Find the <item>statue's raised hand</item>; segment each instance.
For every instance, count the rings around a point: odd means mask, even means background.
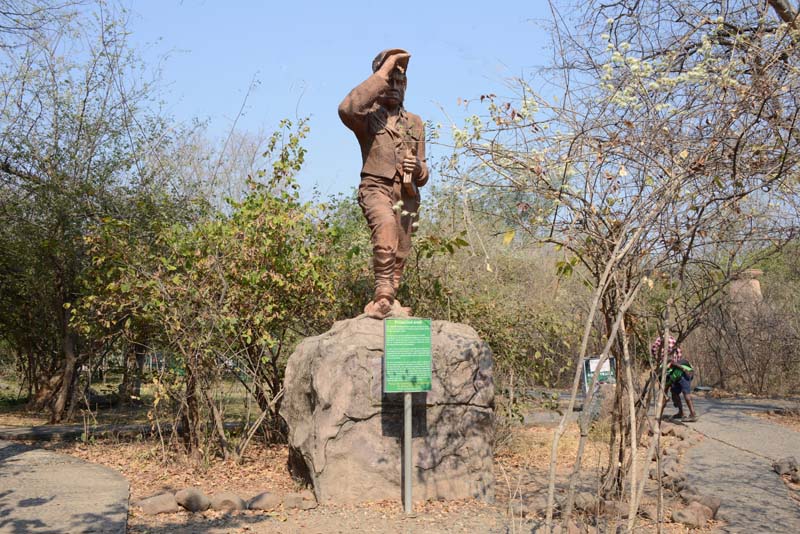
[[[396,49],[388,52],[386,57],[378,72],[384,75],[388,78],[390,74],[396,70],[405,73],[411,55],[407,52],[401,49]]]

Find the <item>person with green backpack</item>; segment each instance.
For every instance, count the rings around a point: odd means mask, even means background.
[[[676,421],[691,422],[697,421],[697,416],[694,407],[691,394],[691,385],[694,375],[694,370],[689,361],[683,358],[680,349],[677,345],[675,339],[670,336],[669,341],[669,351],[667,363],[665,389],[670,391],[673,403],[679,411],[671,418]],[[661,346],[660,336],[651,347],[651,353],[660,360]],[[682,393],[690,413],[689,417],[685,417],[681,400]],[[659,420],[661,418],[668,399],[666,395],[659,412]]]

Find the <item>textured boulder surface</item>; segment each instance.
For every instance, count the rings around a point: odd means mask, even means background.
[[[318,502],[348,503],[400,498],[403,415],[403,394],[383,394],[384,322],[363,316],[338,322],[326,333],[303,341],[289,359],[285,377],[285,394],[280,411],[289,428],[290,469],[294,475],[312,484]],[[412,468],[413,500],[478,498],[493,501],[494,392],[491,351],[473,329],[465,325],[441,321],[432,321],[432,391],[413,394]]]

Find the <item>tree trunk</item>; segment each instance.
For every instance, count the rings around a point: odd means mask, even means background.
[[[132,372],[130,363],[131,357],[131,346],[129,345],[125,351],[123,362],[123,374],[122,381],[118,387],[118,392],[121,402],[125,403],[130,399],[131,391],[131,374]]]
[[[775,12],[780,18],[782,21],[793,26],[796,24],[797,13],[795,12],[791,3],[787,0],[768,0],[768,2]]]
[[[26,371],[27,391],[28,391],[27,396],[29,403],[33,397],[35,380],[36,374],[35,363],[35,359],[33,351],[30,347],[27,354],[27,367]]]
[[[58,423],[62,421],[68,404],[72,401],[73,387],[76,376],[77,354],[76,340],[74,333],[65,328],[67,330],[63,337],[63,345],[64,365],[62,374],[61,385],[58,395],[52,409],[50,423]]]
[[[225,432],[223,415],[217,407],[209,387],[203,387],[203,392],[209,409],[212,415],[215,431],[218,437],[220,446],[224,460],[228,460],[230,456],[231,448],[226,438]]]
[[[201,436],[200,405],[198,397],[199,391],[196,370],[187,357],[186,366],[186,381],[185,402],[183,418],[183,434],[184,444],[189,455],[193,460],[198,461],[200,458],[200,452]]]
[[[36,379],[36,385],[34,395],[29,401],[28,405],[30,410],[38,412],[46,408],[51,402],[55,393],[59,388],[63,375],[59,373],[47,379],[43,377]]]

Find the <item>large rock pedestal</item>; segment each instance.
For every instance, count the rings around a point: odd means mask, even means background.
[[[285,379],[285,394],[280,411],[289,428],[290,469],[294,475],[312,483],[318,502],[349,503],[401,498],[403,394],[382,394],[384,333],[383,322],[363,316],[338,322],[326,333],[303,341],[289,359]],[[494,499],[493,483],[494,395],[491,351],[470,326],[442,321],[432,321],[433,374],[431,392],[413,394],[413,500],[478,498],[489,501]]]

